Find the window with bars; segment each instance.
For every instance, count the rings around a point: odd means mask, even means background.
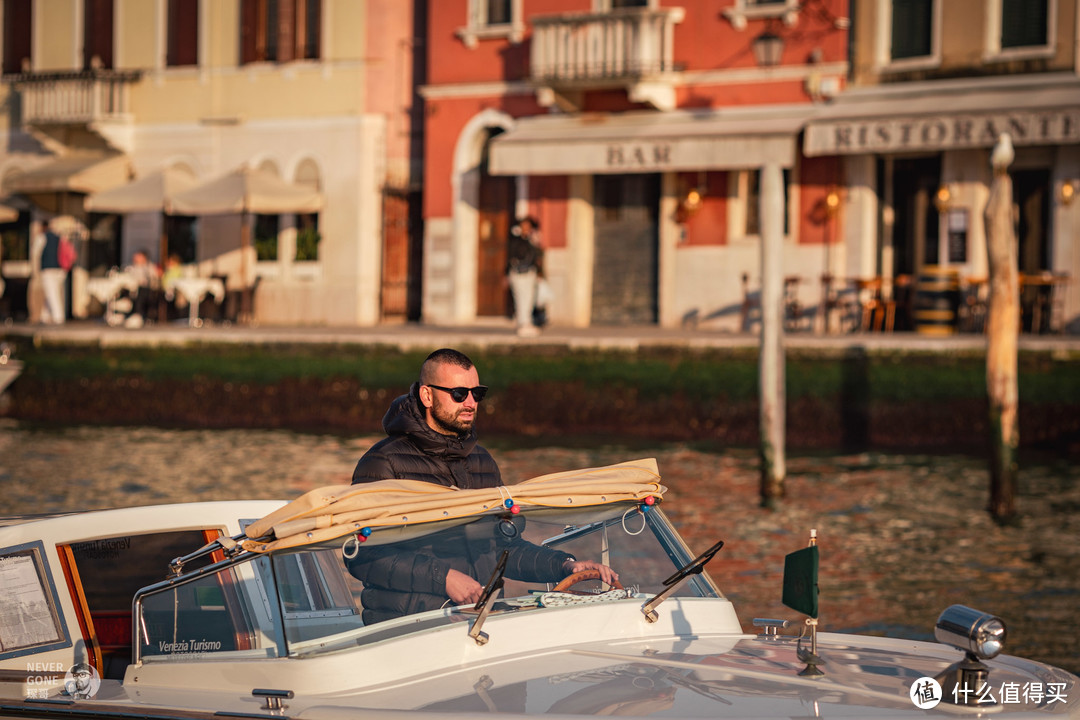
[[[1000,47],[1003,49],[1029,47],[1041,47],[1048,44],[1048,0],[1001,0],[1001,26]]]
[[[891,21],[891,58],[893,61],[930,56],[933,52],[933,0],[893,0]]]
[[[308,59],[319,59],[321,50],[320,38],[321,26],[321,0],[241,0],[241,64],[260,62],[274,62],[279,63]]]

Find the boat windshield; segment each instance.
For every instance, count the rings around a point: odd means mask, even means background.
[[[636,501],[572,509],[532,509],[517,515],[508,512],[435,523],[378,528],[362,542],[354,534],[336,541],[254,556],[164,587],[145,590],[136,605],[141,611],[141,660],[189,660],[223,654],[256,657],[300,656],[349,648],[471,620],[477,616],[471,606],[456,606],[447,598],[444,580],[448,569],[459,569],[487,584],[504,550],[508,557],[502,592],[491,608],[491,615],[542,610],[583,601],[641,602],[665,589],[664,581],[694,557],[658,508],[643,509]],[[552,590],[564,576],[567,557],[606,564],[618,573],[622,592],[588,579],[571,588],[586,594],[577,596]],[[719,591],[706,575],[694,576],[672,593],[677,596],[720,597]]]

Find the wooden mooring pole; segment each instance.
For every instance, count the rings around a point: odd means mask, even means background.
[[[769,162],[761,170],[760,186],[761,266],[761,344],[759,356],[759,387],[761,480],[760,484],[761,506],[774,508],[784,494],[785,464],[785,373],[783,339],[783,289],[782,242],[784,206],[783,199],[782,172],[778,164]]]
[[[1012,181],[1007,169],[1015,156],[1009,134],[1002,134],[992,153],[991,161],[994,175],[985,215],[988,251],[990,291],[987,325],[988,338],[986,375],[991,433],[990,484],[989,510],[996,521],[1007,524],[1016,518],[1017,458],[1019,440],[1017,368],[1020,310],[1017,239],[1014,226]]]

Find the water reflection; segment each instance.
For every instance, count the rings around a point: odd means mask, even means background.
[[[746,628],[754,616],[800,619],[778,601],[783,555],[804,545],[810,528],[817,528],[822,555],[821,598],[823,629],[930,639],[933,623],[942,609],[953,603],[968,604],[1004,617],[1010,628],[1010,652],[1080,671],[1080,654],[1074,629],[1080,622],[1080,469],[1063,460],[1024,461],[1020,478],[1020,523],[1015,527],[997,527],[986,513],[988,478],[984,460],[961,456],[859,454],[788,457],[788,496],[777,513],[759,509],[757,455],[749,450],[711,450],[679,443],[630,448],[616,443],[518,444],[503,438],[488,445],[509,483],[554,471],[601,465],[654,455],[669,491],[665,508],[696,553],[722,538],[726,547],[710,566],[710,573],[734,603]],[[349,483],[356,460],[378,437],[341,437],[261,430],[177,430],[100,427],[36,428],[0,419],[0,514],[21,514],[184,501],[244,498],[290,498],[318,486]]]

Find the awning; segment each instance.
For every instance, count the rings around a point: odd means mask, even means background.
[[[323,197],[317,189],[291,184],[266,171],[245,167],[241,167],[223,176],[171,197],[167,204],[167,211],[172,214],[191,215],[209,215],[241,213],[245,212],[257,214],[305,213],[317,212],[323,208]]]
[[[160,212],[165,209],[170,198],[193,187],[196,182],[194,177],[186,171],[170,168],[154,172],[130,183],[116,187],[88,196],[83,203],[86,211],[113,213]]]
[[[128,158],[121,154],[79,153],[58,157],[13,178],[5,184],[5,190],[24,194],[48,192],[70,192],[93,193],[128,182],[131,173]]]
[[[758,168],[770,161],[791,168],[795,158],[795,137],[813,110],[811,105],[699,111],[608,113],[571,116],[546,115],[520,119],[514,128],[492,140],[489,169],[492,174],[509,175],[653,173],[662,171]]]
[[[1070,144],[1080,142],[1080,79],[1069,73],[1038,76],[1017,76],[989,81],[985,79],[923,82],[847,90],[830,105],[822,107],[810,122],[805,133],[804,152],[807,156],[947,150],[956,148],[993,147],[1000,133],[1009,132],[1016,146]]]

